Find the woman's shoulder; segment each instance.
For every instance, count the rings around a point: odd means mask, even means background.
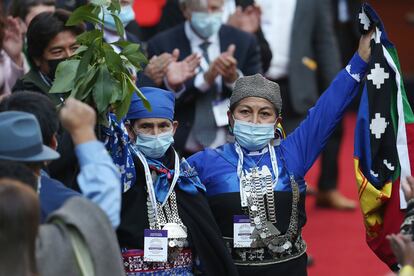
[[[234,150],[234,144],[232,143],[227,143],[217,148],[205,148],[205,149],[194,154],[188,158],[188,162],[191,164],[199,162],[208,162],[213,160],[224,156],[231,155],[233,150]]]

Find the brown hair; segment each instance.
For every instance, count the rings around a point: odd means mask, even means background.
[[[39,203],[37,194],[28,186],[22,182],[5,178],[1,178],[0,183],[0,268],[2,275],[28,276],[36,274],[35,252],[35,243],[39,225],[40,213]]]

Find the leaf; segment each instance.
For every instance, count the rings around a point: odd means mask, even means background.
[[[139,45],[137,44],[130,44],[122,50],[121,54],[122,54],[127,58],[129,62],[135,66],[136,68],[141,69],[142,64],[144,64],[148,62],[144,54],[140,51],[139,50]]]
[[[88,46],[82,45],[74,52],[73,56],[74,55],[77,55],[81,53],[86,51],[88,48]]]
[[[128,84],[128,85],[137,95],[143,102],[144,107],[149,111],[153,111],[152,110],[151,106],[149,102],[144,95],[135,84],[129,76],[128,75],[126,79]]]
[[[111,0],[111,3],[109,7],[108,6],[108,11],[109,9],[112,13],[116,13],[119,14],[121,10],[121,8],[120,1],[118,0]]]
[[[123,51],[122,49],[121,54],[126,55],[124,56],[130,55],[134,53],[138,52],[138,51],[140,47],[140,45],[135,43],[130,43],[130,44],[123,48]]]
[[[113,104],[125,98],[126,95],[123,94],[123,90],[120,81],[116,80],[114,80],[113,83],[113,89],[110,101],[110,104]]]
[[[113,17],[115,24],[117,32],[120,37],[124,37],[125,30],[123,24],[117,15],[116,15],[112,13],[111,16]]]
[[[97,69],[96,67],[90,67],[82,76],[76,83],[75,87],[72,91],[70,96],[82,101],[84,101],[89,95],[92,90],[93,86],[94,86],[96,77]]]
[[[133,93],[135,93],[130,88],[130,87],[127,82],[126,78],[124,78],[124,82],[122,86],[122,90],[123,98],[115,104],[114,105],[115,110],[115,114],[118,120],[120,121],[127,113],[129,109]]]
[[[112,93],[115,91],[114,83],[107,67],[106,64],[101,64],[99,67],[96,82],[93,89],[93,95],[97,110],[99,114],[107,112],[107,108],[110,106],[110,102],[112,97]]]
[[[95,24],[103,24],[102,20],[100,20],[98,16],[97,16],[93,13],[94,7],[94,5],[88,4],[89,5],[85,5],[81,6],[74,11],[66,23],[66,26],[72,26],[77,25],[86,21]]]
[[[123,65],[121,57],[119,56],[109,44],[105,44],[104,43],[103,48],[106,63],[110,71],[115,72],[121,72],[125,70],[124,66]]]
[[[73,60],[67,60],[59,63],[58,67],[57,67],[55,80],[49,92],[50,93],[62,93],[71,91],[74,88],[75,84],[75,80],[76,72],[80,62],[80,60],[75,59]]]
[[[80,63],[77,69],[76,76],[76,80],[78,80],[80,76],[86,72],[91,61],[94,51],[94,45],[92,44],[87,50],[81,58]]]
[[[96,29],[93,29],[95,30],[85,32],[77,36],[77,42],[83,45],[90,45],[94,43],[96,40],[96,43],[99,43],[102,38],[102,33],[100,30]]]
[[[134,43],[127,41],[123,40],[119,40],[117,41],[110,44],[112,44],[117,46],[121,48],[125,48],[130,45],[133,44],[134,44]],[[138,48],[139,50],[139,47]]]

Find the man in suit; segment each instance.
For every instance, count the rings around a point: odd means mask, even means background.
[[[216,147],[225,143],[227,138],[227,122],[226,113],[228,106],[228,99],[231,94],[234,82],[243,75],[252,75],[261,71],[260,51],[255,37],[238,29],[222,24],[222,16],[223,0],[184,0],[185,7],[184,14],[186,18],[185,22],[154,37],[148,43],[148,56],[159,55],[166,52],[171,54],[176,47],[180,52],[178,60],[182,60],[187,56],[193,53],[197,53],[202,57],[200,66],[196,75],[185,82],[185,88],[176,94],[177,101],[176,106],[176,119],[182,126],[177,130],[175,147],[185,156],[207,147]],[[167,87],[174,90],[178,87],[170,87],[169,82],[164,82]]]
[[[286,133],[292,132],[306,116],[309,109],[313,106],[320,95],[318,91],[324,91],[341,67],[339,49],[334,35],[332,13],[330,2],[325,0],[255,0],[261,6],[262,14],[262,29],[271,47],[273,56],[270,68],[266,73],[267,77],[280,85],[283,101],[283,123]],[[317,197],[317,205],[339,209],[355,209],[355,203],[341,195],[337,190],[337,172],[331,179],[327,180],[322,176],[318,184],[319,190]],[[322,155],[322,172],[337,171],[337,159],[339,150],[340,136],[339,132],[339,139],[331,139],[326,147],[334,150],[325,150]]]

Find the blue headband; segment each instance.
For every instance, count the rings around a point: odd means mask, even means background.
[[[173,93],[159,88],[151,87],[142,87],[140,89],[147,99],[151,105],[153,111],[148,111],[144,106],[140,98],[134,93],[132,98],[130,107],[125,119],[129,120],[133,119],[150,118],[163,118],[168,119],[172,121],[174,117],[174,113],[175,97]]]

